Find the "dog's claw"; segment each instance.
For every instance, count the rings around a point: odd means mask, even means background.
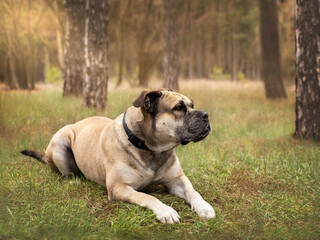
[[[176,211],[171,207],[165,205],[156,211],[155,212],[158,219],[161,223],[166,223],[171,224],[176,223],[180,223],[180,217]]]
[[[192,204],[192,208],[199,216],[199,217],[207,219],[211,219],[215,217],[215,212],[211,205],[205,201],[203,200],[196,202],[193,206]]]

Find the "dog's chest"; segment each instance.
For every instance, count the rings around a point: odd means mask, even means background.
[[[143,159],[144,164],[143,168],[141,168],[140,172],[143,177],[142,181],[141,182],[143,186],[140,187],[145,187],[150,184],[157,182],[165,175],[166,171],[170,166],[172,161],[171,156],[173,154],[161,153],[154,153],[149,156],[148,157]]]
[[[170,159],[172,152],[168,153],[169,152],[159,152],[161,153],[155,152],[151,152],[153,153],[143,154],[145,155],[140,155],[140,158],[143,163],[143,168],[147,175],[151,174],[155,177],[161,168],[166,167],[166,165]]]
[[[131,167],[128,168],[124,177],[129,184],[135,189],[142,189],[146,187],[151,184],[157,183],[161,183],[161,179],[166,175],[166,169],[170,168],[175,158],[174,157],[173,151],[171,152],[162,152],[158,153],[154,152],[140,153],[136,154],[132,153],[131,156],[131,161],[126,163]]]

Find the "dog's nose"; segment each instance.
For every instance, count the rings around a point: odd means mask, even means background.
[[[202,112],[202,117],[204,120],[208,120],[208,113],[206,112]]]

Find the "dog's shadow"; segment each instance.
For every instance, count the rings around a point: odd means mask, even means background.
[[[157,194],[164,195],[169,193],[166,188],[162,185],[158,184],[160,185],[152,185],[148,186],[142,190],[140,191],[147,194]]]
[[[162,185],[158,184],[160,185],[152,185],[148,186],[145,188],[141,190],[137,190],[140,192],[141,192],[152,195],[157,195],[164,196],[169,194],[168,190]],[[108,196],[108,192],[106,188],[103,194],[107,197]]]
[[[163,185],[159,184],[153,184],[143,188],[145,189],[137,190],[140,192],[153,195],[153,194],[163,196],[161,195],[165,195],[169,194],[169,191]],[[64,176],[59,175],[59,180],[60,182],[64,182],[69,180],[73,180],[77,179],[83,182],[92,183],[92,184],[96,184],[96,183],[87,178],[82,174],[71,174],[73,175],[62,177]],[[103,195],[107,197],[108,196],[108,192],[106,188],[104,189]]]

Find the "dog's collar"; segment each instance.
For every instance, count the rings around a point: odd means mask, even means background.
[[[128,127],[125,121],[126,113],[125,111],[124,114],[122,124],[126,133],[128,137],[128,140],[136,147],[140,149],[141,149],[152,152],[145,144],[145,141],[142,140],[133,134],[133,133]]]

